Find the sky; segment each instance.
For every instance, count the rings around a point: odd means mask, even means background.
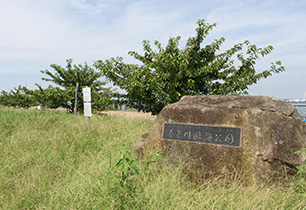
[[[195,35],[196,23],[199,19],[205,19],[209,24],[217,23],[217,27],[209,34],[205,43],[209,44],[215,39],[226,37],[222,49],[227,49],[238,43],[247,40],[259,47],[265,47],[271,44],[274,48],[271,54],[258,61],[256,68],[258,72],[269,69],[270,63],[280,60],[287,71],[262,80],[249,88],[249,94],[270,96],[282,99],[295,98],[303,98],[306,90],[306,1],[301,0],[188,0],[51,0],[0,0],[0,90],[9,91],[21,85],[35,90],[35,82],[47,88],[48,84],[40,79],[46,76],[39,71],[44,70],[52,70],[51,63],[66,67],[66,59],[73,58],[73,64],[82,64],[86,62],[91,65],[98,60],[104,60],[118,56],[123,57],[126,63],[137,63],[127,52],[134,51],[142,53],[142,40],[148,40],[153,44],[156,39],[165,46],[170,37],[181,36],[180,47],[184,48],[187,39]]]

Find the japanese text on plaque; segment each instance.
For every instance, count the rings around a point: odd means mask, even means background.
[[[164,123],[163,137],[164,139],[177,140],[196,142],[216,144],[220,145],[235,146],[240,146],[240,141],[241,129],[236,127],[226,127],[206,126],[200,125],[184,124],[180,124]]]

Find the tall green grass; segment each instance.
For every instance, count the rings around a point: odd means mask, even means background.
[[[132,162],[139,170],[139,174],[130,174],[129,181],[126,185],[120,184],[124,168],[116,167],[116,163],[122,158],[122,153],[118,156],[118,151],[131,151],[136,141],[153,126],[153,120],[140,118],[100,115],[94,115],[91,119],[91,133],[87,128],[87,118],[81,115],[77,116],[76,125],[73,129],[73,116],[64,112],[12,109],[0,107],[0,209],[306,209],[306,197],[305,180],[300,179],[292,183],[287,187],[265,186],[243,186],[236,182],[225,186],[220,180],[214,179],[208,180],[203,185],[192,183],[185,179],[180,167],[175,168],[167,164],[167,160],[156,162],[152,161],[145,165],[139,162]],[[134,157],[128,152],[126,158],[135,161]],[[133,188],[128,188],[128,184]]]

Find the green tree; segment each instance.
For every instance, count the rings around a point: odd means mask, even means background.
[[[122,89],[126,91],[125,95],[129,106],[136,108],[140,111],[151,112],[157,115],[165,105],[178,101],[184,95],[207,95],[211,94],[220,95],[247,94],[247,90],[249,86],[256,83],[261,79],[272,75],[272,73],[278,73],[285,70],[280,61],[272,63],[270,69],[257,73],[255,69],[255,65],[257,60],[269,54],[274,49],[270,45],[264,48],[259,48],[246,41],[237,44],[221,53],[220,49],[226,38],[215,39],[212,43],[202,46],[205,39],[216,24],[211,25],[202,20],[197,21],[196,35],[189,38],[184,48],[180,50],[179,45],[180,37],[170,38],[166,47],[163,47],[160,42],[155,41],[156,50],[152,49],[149,41],[143,41],[144,55],[131,51],[128,53],[143,64],[128,64],[124,63],[122,57],[113,58],[104,61],[99,60],[93,65],[99,70],[111,81]]]
[[[33,95],[38,103],[48,108],[55,109],[61,107],[66,107],[68,112],[71,107],[71,104],[69,100],[71,100],[70,94],[71,95],[75,94],[71,91],[64,90],[58,87],[54,87],[51,85],[44,89],[40,85],[37,84],[35,85],[39,88],[33,91]]]
[[[57,107],[61,106],[67,108],[70,112],[74,112],[75,94],[76,84],[79,83],[78,90],[77,110],[82,111],[83,109],[83,101],[82,88],[87,87],[85,86],[91,87],[92,95],[92,103],[96,109],[101,109],[103,103],[109,104],[112,99],[112,96],[114,93],[112,89],[103,87],[106,83],[98,79],[102,76],[102,73],[96,71],[85,63],[85,65],[72,65],[72,59],[66,59],[67,64],[66,69],[58,65],[54,64],[50,65],[52,69],[56,72],[54,73],[48,70],[42,70],[41,72],[49,76],[49,78],[42,78],[42,80],[49,81],[60,87],[56,87],[50,86],[44,90],[38,85],[40,92],[37,93],[37,97],[40,97],[39,101],[52,107]]]
[[[37,104],[37,102],[34,96],[33,95],[33,91],[30,90],[23,86],[19,86],[18,88],[15,87],[14,89],[9,92],[3,91],[1,92],[0,99],[0,104],[7,106],[20,107],[24,108],[28,108]]]
[[[7,92],[3,90],[2,90],[0,94],[0,104],[6,106],[10,106],[11,102],[10,102],[11,100],[8,92]]]

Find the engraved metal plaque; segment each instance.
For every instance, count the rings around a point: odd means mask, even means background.
[[[179,140],[193,142],[207,143],[221,145],[234,146],[239,147],[240,145],[241,132],[241,128],[235,127],[225,127],[207,126],[199,125],[185,124],[181,124],[165,123],[163,133],[163,139],[175,140]]]

